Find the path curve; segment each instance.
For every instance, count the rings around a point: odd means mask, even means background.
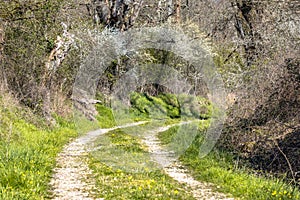
[[[143,141],[148,147],[149,152],[151,153],[151,157],[159,164],[162,166],[165,173],[175,180],[185,185],[191,189],[192,194],[195,199],[204,200],[234,200],[234,198],[228,198],[225,194],[213,191],[212,189],[214,186],[213,184],[202,182],[197,181],[191,176],[189,172],[181,163],[177,158],[175,158],[173,153],[162,148],[162,146],[157,136],[158,133],[163,132],[169,129],[174,126],[186,124],[191,122],[184,122],[177,124],[170,125],[165,127],[161,127],[155,130],[151,131],[144,137]]]
[[[95,198],[96,191],[95,180],[92,170],[88,166],[88,152],[86,147],[98,137],[108,132],[119,128],[123,128],[140,125],[147,122],[143,121],[129,124],[108,129],[101,129],[90,132],[76,139],[72,142],[68,144],[63,148],[62,152],[58,154],[56,161],[57,161],[57,166],[53,171],[52,178],[50,182],[51,189],[51,198],[55,200],[104,200],[104,198]],[[157,136],[158,133],[165,131],[174,126],[185,124],[191,122],[184,122],[159,128],[148,132],[142,141],[147,145],[152,158],[163,167],[164,171],[172,178],[190,188],[195,199],[208,200],[233,200],[233,198],[227,198],[225,194],[219,193],[211,190],[213,186],[212,184],[200,182],[194,179],[182,164],[173,156],[172,152],[163,149]]]
[[[55,200],[102,200],[102,198],[95,199],[95,194],[96,189],[95,184],[95,179],[92,171],[88,166],[87,157],[88,153],[86,149],[86,146],[95,140],[99,136],[104,134],[108,132],[119,128],[123,128],[140,125],[146,123],[145,121],[123,125],[108,129],[101,129],[94,131],[92,131],[76,139],[72,142],[68,144],[63,148],[62,152],[58,154],[56,161],[58,166],[53,170],[52,178],[50,182],[51,192],[51,198]]]

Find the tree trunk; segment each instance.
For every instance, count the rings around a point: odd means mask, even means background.
[[[42,106],[43,111],[43,115],[48,123],[53,124],[55,124],[55,120],[52,118],[51,111],[51,87],[52,81],[50,80],[46,80],[45,87],[44,85],[42,90],[43,100],[43,108]]]
[[[4,26],[5,28],[4,22],[1,21],[1,18],[0,20],[0,72],[1,70],[0,75],[0,87],[4,87],[2,88],[7,89],[7,84],[5,72],[4,65],[4,41],[5,33]]]
[[[122,31],[126,31],[127,30],[134,25],[135,21],[138,16],[144,1],[142,0],[130,0],[126,1],[120,0],[98,0],[94,1],[87,6],[91,16],[92,15],[96,24],[100,23],[111,28],[114,28]]]
[[[170,19],[170,16],[174,15],[173,14],[173,1],[171,0],[167,0],[167,7],[168,19]]]
[[[238,10],[237,14],[235,14],[236,24],[235,22],[235,27],[241,39],[244,40],[244,46],[246,61],[247,66],[251,66],[255,60],[256,46],[256,38],[254,33],[253,22],[254,16],[252,16],[253,11],[254,7],[253,8],[254,2],[251,0],[236,0],[236,6]]]
[[[71,46],[74,42],[73,35],[69,34],[67,30],[67,26],[66,24],[62,24],[64,31],[61,37],[57,35],[57,41],[56,39],[55,47],[51,52],[46,62],[45,67],[46,65],[45,73],[43,77],[42,87],[43,103],[43,114],[47,121],[53,124],[56,121],[52,118],[51,113],[52,112],[51,105],[51,100],[52,96],[51,93],[53,88],[52,87],[53,82],[52,84],[53,77],[55,74],[57,70],[61,65],[68,53],[71,47]]]
[[[176,23],[180,23],[181,19],[181,0],[177,0],[176,5]]]

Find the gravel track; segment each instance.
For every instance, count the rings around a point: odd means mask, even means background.
[[[56,161],[57,161],[57,166],[53,171],[53,175],[50,183],[51,189],[51,199],[58,200],[103,200],[103,198],[95,198],[96,191],[95,180],[92,170],[88,166],[88,153],[87,146],[98,137],[112,130],[140,125],[146,122],[138,122],[136,123],[129,124],[108,129],[101,129],[90,132],[76,139],[72,142],[68,144],[63,148],[62,152],[58,154]],[[168,126],[159,128],[148,132],[142,141],[146,144],[153,160],[163,167],[164,171],[171,177],[184,185],[187,189],[191,191],[195,199],[208,200],[233,200],[233,198],[229,198],[224,194],[213,191],[213,185],[211,184],[200,182],[194,179],[178,160],[174,156],[170,151],[163,149],[157,137],[157,134],[166,130],[178,124]]]
[[[191,176],[189,172],[174,155],[175,154],[163,148],[157,136],[158,133],[165,131],[174,126],[178,125],[180,124],[176,124],[163,127],[157,129],[149,132],[144,139],[143,142],[147,145],[152,158],[155,161],[162,166],[164,171],[171,177],[175,180],[184,185],[189,189],[190,189],[192,194],[195,199],[204,200],[234,200],[234,198],[228,198],[225,194],[213,191],[212,189],[214,186],[213,184],[202,182],[197,181]],[[190,123],[191,122],[184,122],[179,125]]]

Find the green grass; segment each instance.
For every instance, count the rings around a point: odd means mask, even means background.
[[[111,102],[111,107],[107,107],[106,105],[102,104],[97,104],[96,108],[98,112],[97,119],[99,127],[104,128],[109,128],[126,123],[130,123],[138,121],[157,120],[162,120],[166,121],[166,124],[171,124],[179,122],[180,120],[203,119],[207,119],[211,114],[212,110],[212,106],[208,100],[204,98],[198,96],[196,97],[189,95],[184,94],[180,95],[169,94],[169,93],[164,94],[160,94],[157,96],[153,96],[141,93],[133,92],[130,96],[130,107],[127,107],[120,102],[116,101]]]
[[[80,134],[82,134],[99,127],[108,128],[116,125],[110,108],[99,105],[97,107],[101,114],[98,117],[99,123],[90,122],[81,116],[75,115],[74,121],[64,119],[58,116],[55,116],[57,123],[55,127],[49,128],[44,121],[32,114],[27,110],[21,107],[9,105],[8,103],[4,104],[2,96],[0,99],[0,154],[1,158],[0,165],[0,199],[11,200],[20,199],[46,199],[48,196],[49,186],[52,170],[55,166],[55,160],[57,153],[61,151],[63,146],[72,138],[76,137]],[[134,122],[144,118],[138,116],[132,115]],[[169,120],[168,123],[174,123],[173,120]],[[128,123],[125,119],[122,123]],[[137,149],[132,150],[137,151]]]
[[[155,125],[151,124],[143,125],[137,132],[132,135],[126,134],[134,129],[129,128],[124,132],[120,130],[112,131],[103,136],[98,138],[94,145],[99,149],[91,154],[90,166],[96,174],[97,194],[98,198],[113,199],[162,199],[193,199],[190,193],[183,189],[183,187],[172,179],[163,173],[162,169],[152,162],[146,148],[141,144],[139,139],[135,135],[143,134],[143,131]]]
[[[96,124],[81,117],[75,118],[75,122],[56,116],[57,126],[50,128],[45,125],[42,120],[33,117],[34,115],[26,113],[23,108],[4,105],[0,97],[0,199],[10,200],[37,199],[49,199],[49,186],[52,170],[55,166],[56,155],[69,140],[98,127],[109,128],[116,125],[113,113],[111,109],[99,104],[97,108],[100,114],[96,118],[100,121]],[[136,127],[129,127],[125,129],[112,131],[97,139],[94,145],[97,150],[90,155],[90,166],[95,172],[98,188],[97,193],[98,197],[108,199],[193,199],[190,193],[179,184],[169,177],[151,160],[146,147],[142,145],[139,138],[145,135],[148,130],[153,130],[159,127],[178,123],[184,119],[188,121],[189,117],[172,118],[170,116],[157,121],[153,120],[149,123]],[[167,147],[181,155],[180,159],[191,171],[196,179],[213,183],[219,186],[216,190],[227,193],[242,199],[300,199],[300,191],[278,179],[255,175],[253,171],[236,162],[233,155],[215,149],[203,159],[198,158],[199,146],[203,140],[203,132],[209,125],[209,120],[202,120],[189,125],[175,126],[159,135],[160,141]],[[160,97],[148,97],[148,101],[159,105],[155,109],[162,110],[166,114],[175,107],[170,107],[165,111],[163,107],[170,105],[179,106],[173,95],[164,95]],[[118,121],[119,124],[148,119],[150,118],[136,109],[130,109],[120,114],[122,119]],[[184,111],[195,117],[200,112],[194,112],[195,107],[189,107]],[[204,108],[209,109],[202,113],[209,115],[211,108],[210,104],[203,101]],[[186,97],[182,97],[186,104],[193,100]]]
[[[206,128],[208,123],[202,122],[202,125],[199,125],[198,135],[190,146],[180,158],[180,159],[191,171],[196,179],[213,183],[219,187],[215,189],[221,192],[233,194],[232,195],[241,199],[258,200],[279,199],[283,200],[288,199],[300,199],[300,190],[291,186],[279,179],[275,178],[268,178],[256,175],[254,171],[247,168],[242,164],[237,165],[237,162],[233,156],[227,152],[222,152],[216,149],[215,149],[204,158],[199,158],[199,147],[203,139],[203,132]],[[160,139],[167,146],[174,141],[174,139],[178,132],[179,126],[170,129],[158,135]]]
[[[119,125],[136,122],[139,121],[144,121],[149,120],[148,116],[144,115],[145,114],[140,113],[133,109],[128,110],[124,109],[120,109],[114,110],[113,109],[101,104],[97,104],[96,107],[98,114],[96,117],[98,124],[99,128],[110,128]]]
[[[255,171],[248,168],[243,164],[237,164],[234,156],[227,152],[222,152],[215,149],[204,158],[199,159],[199,147],[204,137],[203,133],[209,126],[209,120],[202,120],[195,126],[187,125],[179,126],[175,126],[164,132],[159,134],[159,138],[165,146],[179,155],[181,155],[180,159],[191,171],[196,179],[213,183],[219,187],[214,190],[230,194],[241,199],[283,199],[300,199],[300,190],[288,184],[282,180],[275,178],[268,178],[256,175]],[[136,153],[139,150],[131,151],[124,143],[121,145],[112,138],[106,141],[113,142],[115,146],[109,150],[105,150],[103,154],[97,151],[98,157],[94,156],[95,162],[98,167],[98,174],[102,181],[99,185],[103,186],[103,177],[106,177],[100,171],[110,170],[111,174],[120,173],[124,175],[120,180],[113,184],[121,184],[127,176],[134,177],[135,174],[142,174],[145,170],[145,165],[139,168],[137,163],[144,159],[146,164],[145,152]],[[149,123],[138,128],[134,127],[128,128],[123,131],[130,133],[131,137],[142,136],[148,130],[171,124],[179,123],[181,119],[175,118],[166,118],[166,119]],[[182,119],[187,120],[198,113],[193,111],[196,103],[193,98],[184,97],[178,97],[182,107],[183,114]],[[146,198],[146,196],[141,196],[140,192],[137,196],[130,196],[126,191],[131,191],[130,185],[135,184],[129,181],[128,184],[117,186],[116,193],[119,194],[125,192],[123,199],[130,198]],[[206,110],[200,118],[209,118],[212,108],[208,102],[202,101]],[[168,99],[163,96],[160,98],[169,104],[176,104],[176,101]],[[147,163],[146,169],[152,169],[156,167],[152,164]],[[164,105],[159,100],[153,100],[151,101]],[[113,187],[111,183],[107,185],[107,192],[109,187]],[[147,101],[145,97],[140,101]],[[114,135],[123,136],[120,133]],[[126,141],[134,141],[133,138]],[[137,194],[135,188],[133,194]],[[133,142],[132,145],[137,145],[137,143]],[[110,198],[117,198],[116,195]],[[111,158],[115,156],[116,160]],[[145,191],[144,195],[148,194]],[[123,162],[118,161],[121,159]]]
[[[201,130],[202,131],[206,130],[209,126],[209,120],[196,120],[198,121],[193,121],[192,123],[184,125],[177,125],[172,127],[168,130],[160,133],[159,132],[158,137],[163,145],[167,145],[173,142],[174,143],[179,143],[183,138],[179,135],[177,135],[181,133],[185,135],[188,135],[187,132],[196,132]],[[180,121],[170,121],[172,122],[167,124],[173,124],[180,123]],[[193,138],[194,138],[197,136],[195,135]],[[190,133],[193,134],[194,136],[194,133]],[[197,135],[199,135],[198,132]]]
[[[142,114],[152,119],[160,119],[164,118],[165,119],[169,118],[173,119],[180,118],[193,118],[200,119],[205,118],[203,119],[209,118],[212,111],[212,106],[210,102],[206,99],[198,96],[196,97],[191,95],[183,94],[178,95],[167,93],[163,93],[156,96],[152,96],[145,93],[144,94],[135,92],[133,92],[130,97],[130,102],[132,107],[135,111],[136,114]]]
[[[99,114],[98,113],[97,117],[96,117],[100,127],[103,128],[110,128],[116,126],[116,123],[111,109],[103,105],[97,103],[96,108]]]
[[[32,200],[39,199],[48,199],[49,183],[51,176],[52,170],[55,166],[55,160],[57,153],[61,151],[62,147],[72,138],[78,136],[78,132],[84,132],[93,126],[93,125],[86,120],[80,119],[81,124],[79,124],[76,128],[74,122],[56,116],[57,124],[54,128],[50,128],[44,125],[42,120],[35,120],[33,114],[29,114],[24,108],[4,104],[0,98],[0,154],[1,158],[0,165],[0,199],[7,200],[21,200],[28,199]],[[35,126],[32,122],[36,122]],[[24,120],[28,118],[31,120]]]

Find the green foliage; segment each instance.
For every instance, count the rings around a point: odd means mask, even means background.
[[[179,103],[176,95],[175,94],[167,93],[163,93],[165,94],[160,94],[159,93],[158,98],[161,98],[165,103],[174,107],[179,107]]]
[[[160,94],[157,96],[151,96],[146,94],[142,94],[135,92],[131,94],[131,104],[133,108],[138,110],[141,113],[146,114],[150,117],[157,118],[190,118],[205,119],[209,118],[212,112],[212,106],[210,102],[206,99],[201,97],[194,97],[190,95],[182,94],[177,96],[177,95],[167,93],[165,94]]]
[[[110,128],[114,126],[116,126],[116,124],[111,108],[109,108],[103,105],[99,104],[97,104],[96,107],[97,110],[99,114],[98,114],[96,118],[97,118],[99,125],[102,128]]]
[[[211,116],[213,108],[210,102],[206,99],[198,96],[196,97],[190,95],[182,94],[178,96],[179,105],[180,103],[181,116],[188,118],[204,119],[208,119]]]
[[[162,94],[158,95],[158,99],[159,98],[163,101],[166,106],[167,110],[167,115],[171,118],[179,118],[180,116],[180,108],[178,100],[176,95],[168,93],[164,93],[166,94]]]
[[[130,100],[132,107],[136,109],[141,113],[143,113],[149,115],[152,111],[153,108],[154,110],[153,103],[152,104],[151,99],[148,99],[146,95],[143,95],[135,92],[131,94]]]
[[[164,115],[168,114],[167,113],[167,106],[168,106],[162,99],[155,97],[148,97],[151,101],[152,99],[152,102],[155,108],[159,110],[158,111]]]

